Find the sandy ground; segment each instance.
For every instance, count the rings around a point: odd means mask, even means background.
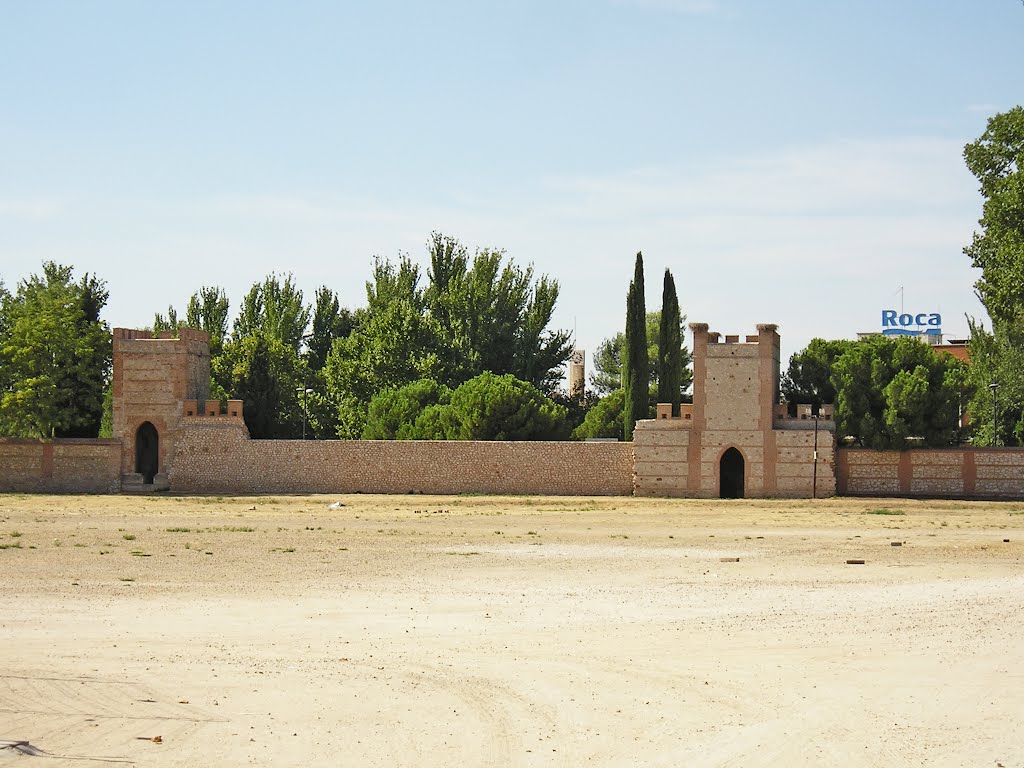
[[[872,500],[709,502],[579,498],[372,496],[264,498],[0,496],[0,765],[551,766],[1024,766],[1024,505]]]

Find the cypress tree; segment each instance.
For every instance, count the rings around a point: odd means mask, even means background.
[[[625,338],[625,347],[623,351],[623,388],[625,392],[624,423],[624,440],[632,441],[635,422],[648,417],[649,403],[649,365],[646,328],[645,293],[642,254],[638,251],[635,266],[635,273],[627,295],[627,304]]]
[[[666,268],[664,278],[661,314],[659,332],[658,387],[658,403],[672,403],[672,416],[678,416],[680,412],[682,376],[681,317],[675,285],[670,270]]]

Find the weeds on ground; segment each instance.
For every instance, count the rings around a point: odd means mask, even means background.
[[[865,510],[863,514],[891,516],[905,516],[905,511],[886,508],[876,508],[878,509]]]

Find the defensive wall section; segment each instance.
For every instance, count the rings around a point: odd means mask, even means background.
[[[837,491],[840,495],[909,497],[1015,499],[1024,498],[1024,448],[915,449],[906,451],[879,451],[860,449],[842,448],[837,451]]]
[[[120,440],[80,439],[32,440],[28,439],[0,439],[0,492],[61,493],[116,493],[120,491],[121,444]]]
[[[250,440],[244,425],[228,419],[184,418],[170,481],[174,492],[197,493],[482,493],[544,495],[631,495],[633,487],[632,445],[628,443],[433,441],[354,441]]]
[[[210,370],[207,334],[187,329],[155,338],[147,331],[114,329],[113,439],[0,440],[0,492],[99,493],[164,490],[183,493],[480,493],[554,495],[722,496],[810,498],[830,495],[1024,499],[1024,449],[969,448],[936,450],[878,451],[837,447],[830,405],[813,416],[809,405],[799,405],[794,419],[779,401],[780,345],[775,325],[759,325],[757,335],[723,337],[696,322],[693,330],[694,398],[673,414],[671,405],[659,404],[655,419],[637,422],[633,443],[417,441],[341,441],[251,440],[243,420],[243,402],[209,400]]]
[[[817,418],[810,418],[810,406],[802,406],[796,419],[789,419],[785,405],[779,403],[780,341],[775,325],[759,325],[757,334],[743,337],[710,332],[706,324],[690,324],[693,335],[693,404],[683,404],[676,415],[667,404],[659,404],[655,420],[639,421],[634,433],[635,457],[635,495],[646,496],[717,497],[824,497],[835,495],[833,424],[829,407]]]

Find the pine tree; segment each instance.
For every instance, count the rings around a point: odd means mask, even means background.
[[[662,304],[659,330],[658,403],[672,403],[672,416],[678,416],[680,411],[683,362],[681,343],[681,315],[674,280],[670,271],[666,268],[664,278]]]
[[[625,338],[625,348],[623,358],[623,388],[625,392],[625,404],[623,420],[625,441],[632,441],[634,425],[636,421],[647,417],[649,408],[649,366],[646,327],[645,294],[642,253],[638,251],[635,266],[635,273],[627,295],[627,304]]]

